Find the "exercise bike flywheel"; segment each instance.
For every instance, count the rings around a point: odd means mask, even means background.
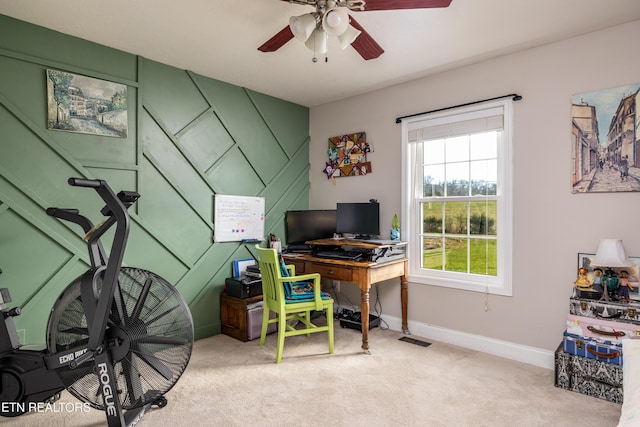
[[[176,383],[188,364],[193,346],[193,324],[190,312],[184,300],[175,287],[159,276],[144,269],[121,267],[116,290],[105,333],[105,341],[110,352],[117,383],[117,394],[123,409],[127,410],[155,402],[165,394]],[[86,344],[89,338],[88,328],[81,296],[81,277],[68,286],[56,302],[51,312],[47,328],[47,347],[50,355]],[[104,409],[103,395],[100,391],[100,379],[92,358],[74,368],[68,367],[57,371],[70,394],[98,409]],[[102,287],[102,274],[96,284],[98,295]]]

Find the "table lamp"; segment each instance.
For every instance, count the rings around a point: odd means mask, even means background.
[[[603,296],[600,298],[610,302],[610,292],[615,292],[619,286],[617,274],[611,267],[627,267],[632,265],[627,256],[621,239],[601,239],[599,243],[598,249],[595,257],[591,264],[594,266],[603,267],[606,269],[602,278]]]

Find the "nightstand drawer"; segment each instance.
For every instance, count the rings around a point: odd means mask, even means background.
[[[312,263],[314,264],[307,264],[306,267],[307,270],[306,273],[312,273],[310,272],[318,273],[324,278],[338,280],[349,281],[347,282],[353,281],[353,270],[348,268],[328,265],[323,265]]]

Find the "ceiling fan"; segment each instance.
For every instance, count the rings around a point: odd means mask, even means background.
[[[343,50],[350,45],[366,60],[375,59],[385,51],[346,10],[354,12],[406,9],[441,8],[448,7],[452,0],[280,0],[298,4],[316,7],[314,12],[298,16],[291,17],[288,25],[258,48],[261,52],[274,52],[295,37],[305,43],[308,48],[318,54],[325,54],[327,36],[336,36]]]

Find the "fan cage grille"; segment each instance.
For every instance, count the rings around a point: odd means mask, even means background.
[[[114,299],[120,303],[120,308],[113,304],[108,322],[106,335],[111,337],[117,329],[121,336],[127,336],[129,350],[113,363],[114,375],[117,382],[117,395],[124,410],[131,409],[154,401],[172,388],[188,365],[193,345],[193,323],[188,307],[175,287],[159,276],[143,269],[123,267],[119,275],[119,291]],[[52,309],[48,330],[48,347],[51,354],[88,343],[88,329],[81,297],[81,278],[77,278],[62,294]],[[64,368],[57,372],[70,393],[97,409],[105,409],[99,381],[92,359],[74,369]],[[102,275],[97,284],[98,294],[102,288]]]

